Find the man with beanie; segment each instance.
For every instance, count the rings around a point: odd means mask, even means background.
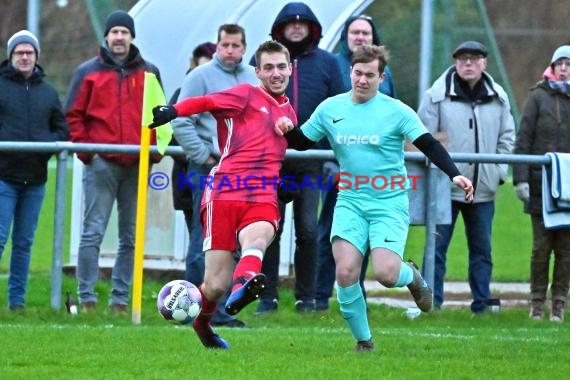
[[[44,81],[44,71],[37,63],[40,53],[40,46],[36,37],[29,31],[23,30],[14,34],[7,42],[7,59],[0,64],[0,122],[1,128],[0,141],[27,142],[42,142],[65,141],[70,137],[57,91],[54,87]],[[0,258],[1,258],[11,230],[12,248],[10,259],[8,287],[8,305],[10,310],[17,311],[24,308],[32,245],[45,192],[45,184],[47,180],[47,164],[51,154],[32,152],[0,152]]]
[[[73,73],[65,109],[73,143],[140,144],[142,111],[145,71],[153,72],[160,80],[159,71],[154,65],[143,59],[138,49],[132,42],[135,36],[135,27],[133,18],[125,11],[115,11],[107,18],[105,26],[105,40],[97,56],[81,64]],[[84,198],[84,217],[77,264],[78,295],[82,312],[87,312],[96,309],[98,298],[95,288],[99,272],[99,252],[113,205],[117,201],[118,221],[118,250],[112,273],[112,289],[109,299],[110,312],[126,314],[133,272],[135,226],[137,198],[133,193],[138,185],[138,155],[111,153],[77,153],[78,158],[84,163],[83,178]],[[153,155],[152,161],[157,162],[158,158]],[[155,141],[154,134],[150,140]]]
[[[513,181],[518,198],[524,202],[524,212],[530,214],[533,240],[530,264],[530,308],[529,317],[534,320],[544,320],[550,278],[552,279],[550,287],[551,302],[550,321],[560,323],[564,321],[564,314],[570,283],[570,228],[546,229],[543,221],[542,188],[542,170],[540,165],[518,164],[513,166]],[[515,154],[543,155],[549,152],[570,153],[570,45],[563,45],[556,49],[550,61],[549,68],[542,79],[532,87],[524,105],[515,145]],[[553,253],[552,277],[550,274],[550,262]]]
[[[305,122],[320,103],[327,98],[344,92],[342,75],[337,61],[332,54],[318,47],[322,34],[322,26],[309,6],[301,2],[292,2],[285,5],[277,15],[271,29],[272,38],[286,46],[290,52],[293,69],[293,73],[287,89],[287,95],[292,103],[300,125]],[[301,185],[307,179],[315,185],[322,172],[322,162],[318,160],[289,161],[285,160],[280,175],[294,180],[287,186],[299,189],[293,200],[293,212],[296,240],[296,246],[294,259],[295,281],[295,307],[298,312],[315,312],[315,280],[316,272],[318,207],[320,192],[311,186]],[[279,233],[269,248],[264,258],[262,271],[267,277],[267,287],[261,298],[258,315],[277,310],[278,302],[278,282],[280,246],[279,242],[283,226],[284,218],[282,218]],[[285,204],[281,202],[281,212],[284,216]]]
[[[511,154],[513,148],[515,132],[514,121],[510,111],[510,104],[506,92],[486,71],[488,50],[485,45],[477,41],[466,41],[459,44],[452,54],[454,65],[448,68],[433,84],[426,92],[421,101],[418,111],[418,115],[431,134],[444,133],[447,139],[448,152],[467,153]],[[451,224],[441,224],[436,226],[436,237],[434,279],[434,308],[441,308],[444,298],[443,292],[447,252],[459,212],[462,216],[468,245],[468,274],[472,297],[471,310],[475,315],[489,310],[490,286],[492,275],[492,226],[495,208],[495,198],[498,187],[506,181],[508,165],[491,163],[473,163],[465,162],[456,164],[462,174],[471,179],[474,189],[474,197],[472,202],[466,201],[463,192],[453,187],[451,193]]]

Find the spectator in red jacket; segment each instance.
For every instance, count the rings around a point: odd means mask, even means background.
[[[100,49],[99,55],[81,64],[73,73],[69,95],[65,108],[73,142],[115,144],[140,144],[145,70],[159,76],[159,71],[154,65],[143,59],[138,49],[132,42],[135,37],[134,19],[125,11],[115,11],[107,18],[105,28],[105,43]],[[83,229],[79,246],[77,267],[78,295],[82,312],[96,309],[98,295],[95,291],[95,285],[98,278],[100,246],[104,236],[113,205],[116,200],[118,211],[118,233],[119,245],[112,273],[112,289],[110,297],[110,310],[115,313],[126,313],[133,272],[135,225],[137,198],[134,194],[138,181],[138,156],[130,154],[104,153],[79,153],[78,157],[85,165],[83,175],[83,188],[90,190],[85,192]]]

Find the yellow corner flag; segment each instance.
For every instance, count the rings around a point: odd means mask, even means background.
[[[143,127],[147,127],[152,123],[153,119],[152,109],[156,106],[161,105],[165,105],[167,104],[163,90],[155,74],[150,72],[145,72],[144,92],[143,101],[143,108],[142,123]],[[158,152],[163,155],[165,152],[172,138],[173,132],[170,123],[167,123],[155,129],[156,133],[157,145]]]
[[[142,289],[146,216],[147,194],[147,186],[149,167],[150,131],[147,127],[151,124],[153,119],[152,108],[158,105],[162,105],[166,104],[164,93],[156,77],[153,73],[145,72],[144,92],[143,99],[142,122],[141,137],[139,159],[139,174],[137,194],[137,204],[135,238],[133,277],[132,316],[133,323],[137,324],[141,324],[142,298]],[[157,140],[157,148],[160,153],[164,154],[172,136],[172,128],[169,124],[156,128]]]

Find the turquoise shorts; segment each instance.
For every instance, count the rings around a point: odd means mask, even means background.
[[[341,238],[351,243],[364,255],[368,249],[385,248],[390,250],[403,257],[409,226],[409,200],[407,194],[403,194],[389,199],[374,200],[368,199],[338,199],[335,207],[331,235],[331,243],[337,238]]]

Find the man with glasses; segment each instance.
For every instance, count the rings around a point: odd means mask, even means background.
[[[68,139],[69,133],[58,94],[55,88],[44,80],[45,72],[38,64],[40,53],[40,45],[36,36],[27,30],[21,30],[11,36],[7,43],[7,58],[0,65],[0,141],[5,142],[10,141],[16,144],[23,142],[43,142],[64,141]],[[19,312],[25,308],[25,302],[32,246],[45,193],[48,161],[52,154],[43,152],[15,151],[0,153],[0,260],[11,232],[11,247],[8,282],[8,306],[11,311]]]
[[[447,136],[447,147],[449,152],[507,154],[512,152],[514,141],[514,121],[510,111],[510,106],[506,91],[486,72],[488,49],[481,43],[474,40],[460,43],[453,53],[455,64],[446,70],[425,93],[418,111],[418,115],[431,133],[444,132]],[[462,215],[466,232],[469,255],[468,277],[473,299],[470,310],[476,314],[488,311],[492,270],[491,239],[497,187],[506,179],[508,166],[504,164],[484,163],[456,163],[459,171],[471,179],[475,190],[473,202],[466,202],[463,192],[453,188],[451,194],[451,204],[452,215],[451,224],[436,226],[436,250],[434,280],[434,308],[440,308],[444,300],[443,287],[446,265],[446,257],[458,213]]]

